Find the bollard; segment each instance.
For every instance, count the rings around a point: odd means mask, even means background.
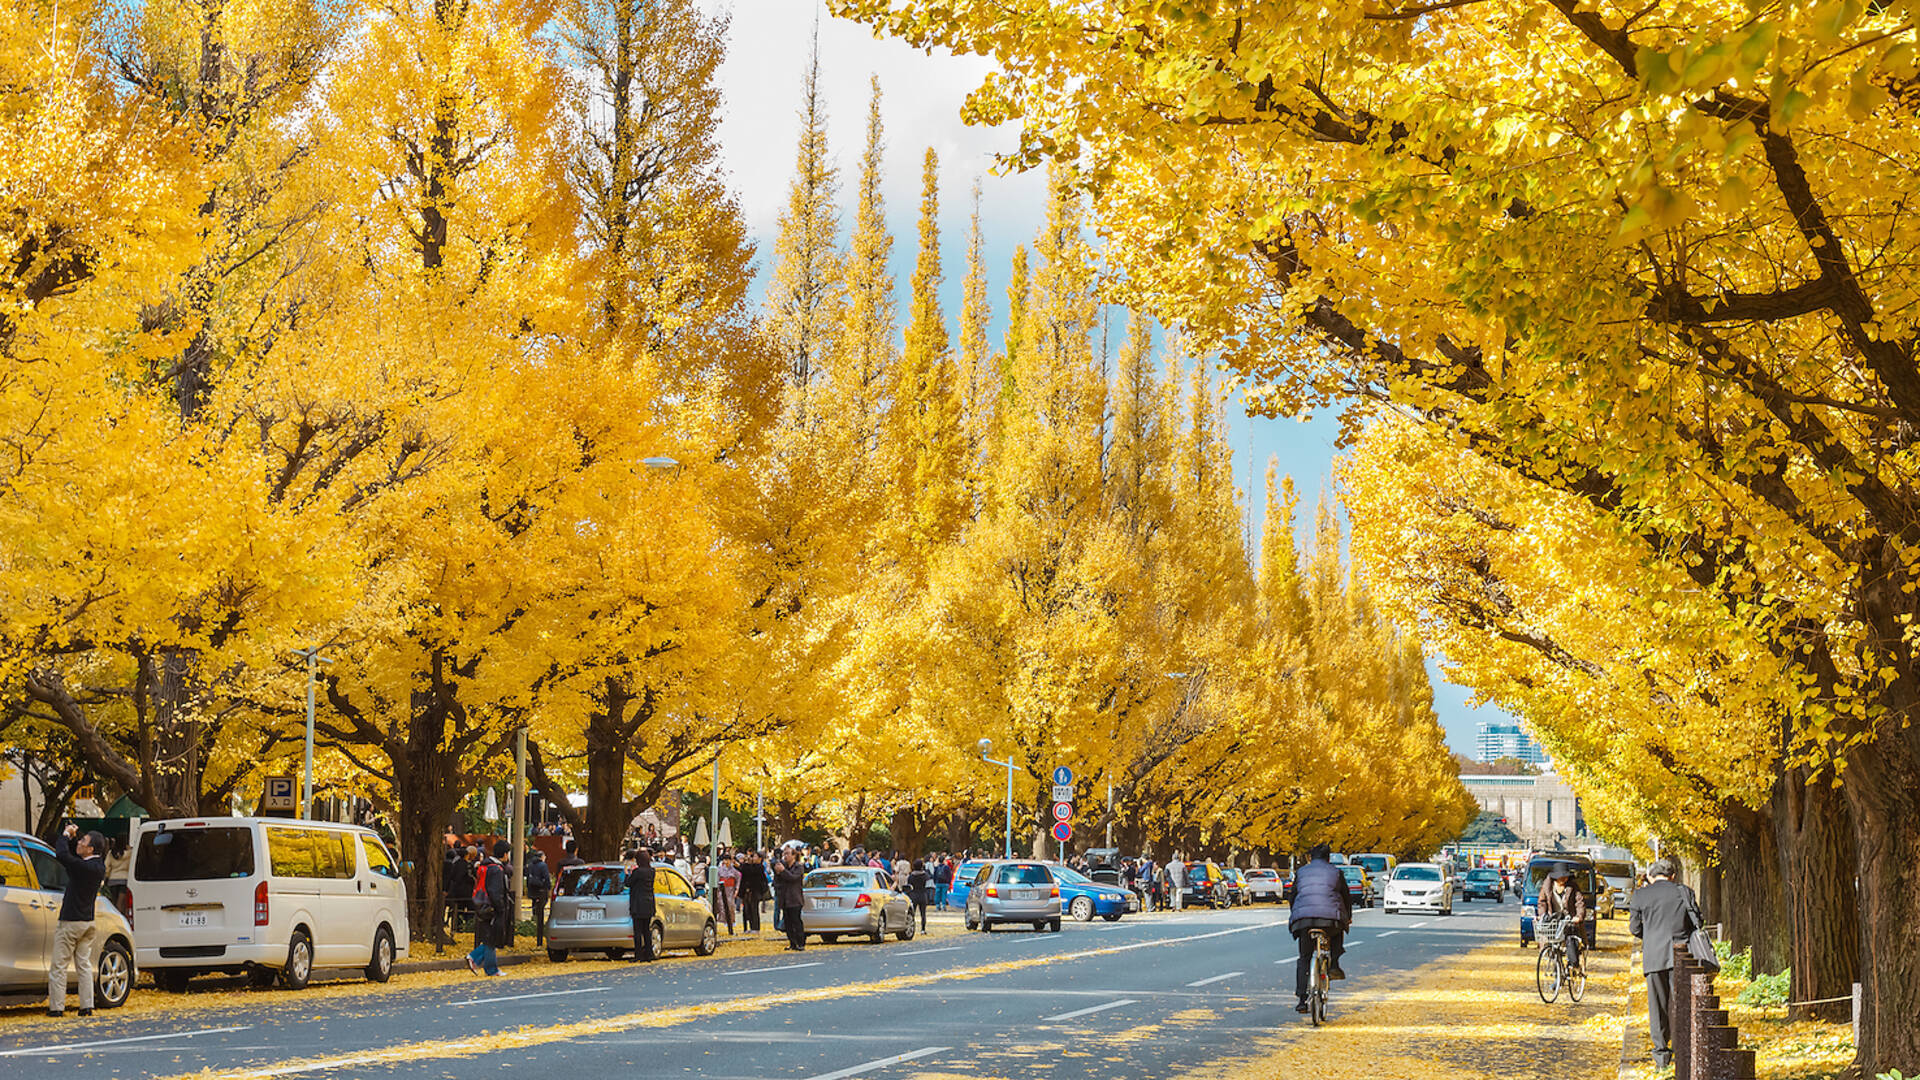
[[[1727,1025],[1723,1020],[1705,1028],[1705,1041],[1709,1047],[1708,1070],[1703,1080],[1742,1080],[1734,1075],[1735,1054],[1739,1037],[1738,1028]]]
[[[1700,993],[1699,976],[1696,972],[1693,1000],[1694,1008],[1690,1026],[1692,1036],[1690,1045],[1692,1063],[1691,1072],[1694,1080],[1709,1080],[1712,1074],[1715,1044],[1711,1034],[1714,1028],[1726,1025],[1729,1019],[1726,1011],[1719,1009],[1717,995]]]
[[[1674,965],[1670,973],[1671,996],[1669,1026],[1669,1035],[1676,1080],[1696,1080],[1691,1073],[1689,1026],[1691,1015],[1691,971],[1693,963],[1683,943],[1676,943]]]
[[[1757,1072],[1756,1051],[1749,1049],[1732,1049],[1725,1052],[1727,1080],[1756,1080]]]

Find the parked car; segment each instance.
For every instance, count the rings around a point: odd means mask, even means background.
[[[1343,864],[1340,868],[1347,883],[1349,898],[1353,906],[1371,908],[1375,902],[1375,893],[1372,881],[1364,868],[1356,864]]]
[[[1230,904],[1247,905],[1252,904],[1252,895],[1246,878],[1243,872],[1237,868],[1227,867],[1222,869],[1223,878],[1229,897]]]
[[[966,929],[990,931],[994,926],[1012,922],[1030,923],[1035,930],[1048,929],[1058,932],[1062,925],[1061,890],[1048,865],[1033,861],[1008,861],[982,865],[971,881],[964,918]]]
[[[1188,906],[1206,905],[1223,908],[1231,905],[1232,901],[1222,870],[1210,861],[1199,861],[1185,863],[1186,880],[1184,890],[1184,903]]]
[[[45,993],[58,919],[68,879],[66,870],[49,846],[29,834],[0,829],[0,991]],[[104,895],[94,905],[95,942],[94,961],[96,975],[94,1005],[100,1008],[118,1008],[128,1000],[137,974],[132,926]]]
[[[1637,872],[1633,862],[1622,860],[1596,860],[1595,871],[1608,883],[1613,909],[1622,910],[1628,908],[1637,880]]]
[[[1617,910],[1614,899],[1614,891],[1606,877],[1597,877],[1595,896],[1595,913],[1597,917],[1610,920],[1615,918]]]
[[[1350,857],[1349,862],[1364,867],[1370,878],[1378,882],[1389,880],[1393,871],[1399,862],[1393,855],[1382,853],[1362,853]]]
[[[1096,915],[1110,922],[1117,921],[1125,914],[1140,910],[1139,896],[1121,885],[1103,883],[1067,867],[1054,865],[1049,867],[1059,887],[1064,912],[1080,922],[1090,922]]]
[[[954,878],[949,889],[949,905],[963,911],[966,909],[969,890],[981,867],[998,860],[976,859],[961,862],[956,868]]]
[[[1503,903],[1505,892],[1504,879],[1501,871],[1494,868],[1479,868],[1468,871],[1460,880],[1460,894],[1463,901],[1469,902],[1477,896],[1491,899],[1498,903]]]
[[[917,929],[909,896],[903,891],[895,890],[890,875],[883,870],[857,866],[821,868],[811,872],[803,879],[803,924],[809,936],[817,936],[831,944],[845,935],[860,935],[877,944],[891,933],[900,941],[912,940]]]
[[[143,823],[134,839],[128,885],[138,967],[150,971],[161,989],[182,991],[191,977],[202,972],[247,972],[257,984],[303,989],[316,968],[360,967],[370,981],[384,982],[411,947],[405,890],[399,863],[375,831],[358,826],[320,821],[243,818],[161,819]]]
[[[597,951],[612,959],[620,959],[635,947],[626,868],[620,863],[590,863],[566,868],[559,878],[550,906],[547,936],[549,960],[564,962],[575,952]],[[658,956],[668,949],[690,948],[699,956],[711,955],[717,947],[717,934],[711,910],[696,896],[690,882],[670,865],[654,864],[655,917],[651,927],[653,955]]]
[[[1429,863],[1410,863],[1397,866],[1387,879],[1381,904],[1387,915],[1407,910],[1426,910],[1441,914],[1452,914],[1452,883],[1439,865]]]
[[[1572,871],[1577,884],[1587,895],[1588,916],[1582,929],[1583,940],[1590,947],[1595,945],[1597,933],[1597,879],[1590,858],[1583,853],[1548,852],[1537,854],[1531,858],[1519,878],[1519,886],[1521,890],[1521,945],[1535,942],[1535,923],[1538,893],[1553,868],[1564,865]]]
[[[1277,904],[1283,901],[1286,885],[1291,875],[1283,879],[1281,870],[1273,868],[1252,868],[1245,872],[1249,897],[1253,901],[1267,901]]]

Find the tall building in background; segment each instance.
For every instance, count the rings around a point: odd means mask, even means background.
[[[1482,722],[1479,726],[1478,756],[1481,761],[1493,761],[1503,758],[1512,758],[1543,767],[1550,765],[1549,756],[1519,724]]]

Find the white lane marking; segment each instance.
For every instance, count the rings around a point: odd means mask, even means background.
[[[1296,964],[1300,962],[1300,958],[1296,956],[1274,961],[1277,964]]]
[[[1376,938],[1382,938],[1395,935],[1402,931],[1396,929],[1383,932],[1376,935]]]
[[[729,976],[748,974],[760,974],[821,966],[824,962],[817,961],[797,964],[771,967],[751,968],[720,973]]]
[[[448,1007],[532,999],[548,997],[603,992],[609,988],[604,986],[546,992],[468,999],[448,1003]]]
[[[1244,971],[1235,971],[1187,983],[1186,986],[1190,988],[1203,986],[1244,975]]]
[[[208,1034],[248,1030],[251,1025],[199,1029],[180,1032],[113,1039],[92,1042],[60,1044],[50,1046],[0,1051],[0,1057],[29,1056],[85,1051],[93,1048],[132,1043],[186,1038]]]
[[[947,947],[917,950],[893,954],[897,956],[914,956],[955,951],[959,951],[964,947],[956,946],[951,947]]]
[[[1042,1018],[1042,1022],[1060,1021],[1096,1013],[1115,1008],[1138,1003],[1137,999],[1119,999],[1097,1005],[1070,1011]]]
[[[905,1062],[922,1058],[951,1049],[945,1046],[930,1047],[861,1064],[844,1069],[807,1078],[807,1080],[839,1080]]]
[[[382,1056],[376,1053],[333,1059],[310,1063],[275,1067],[253,1071],[246,1074],[251,1078],[266,1078],[324,1071],[366,1064],[376,1063],[382,1060]]]

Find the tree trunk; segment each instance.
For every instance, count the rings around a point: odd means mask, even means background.
[[[893,810],[890,822],[890,832],[894,850],[904,857],[910,859],[918,859],[923,853],[924,845],[921,831],[918,824],[918,816],[911,807]]]
[[[628,739],[622,727],[631,697],[616,680],[608,679],[602,689],[600,699],[589,713],[585,737],[587,764],[587,805],[585,809],[585,827],[579,839],[580,853],[587,859],[607,860],[621,857],[620,848],[631,820],[624,793]]]
[[[442,893],[443,836],[461,797],[457,780],[457,758],[441,750],[444,719],[437,707],[418,708],[421,695],[416,695],[416,708],[403,751],[394,756],[395,827],[401,858],[415,864],[408,881],[409,919],[415,937],[440,943],[448,941],[444,928],[445,899]]]
[[[1852,863],[1855,842],[1849,811],[1843,798],[1828,782],[1809,781],[1806,768],[1786,771],[1776,788],[1773,819],[1783,864],[1787,869],[1786,893],[1789,929],[1790,1001],[1820,1001],[1826,1004],[1794,1007],[1789,1014],[1789,1020],[1849,1021],[1852,1009],[1849,998],[1859,970],[1859,937],[1858,903]],[[1769,972],[1780,970],[1780,966],[1761,967],[1757,951],[1754,969]]]
[[[195,659],[191,650],[161,649],[152,654],[149,690],[153,719],[151,788],[158,805],[146,808],[159,817],[193,816],[205,810],[200,804],[202,739],[204,734],[193,699],[192,671]]]
[[[1875,741],[1848,752],[1844,788],[1853,823],[1860,898],[1859,911],[1863,997],[1857,1060],[1862,1075],[1870,1077],[1895,1069],[1910,1071],[1920,1064],[1920,951],[1914,944],[1915,927],[1920,925],[1920,728],[1881,731]],[[1895,719],[1882,722],[1888,728],[1899,722]]]
[[[1721,878],[1720,895],[1706,906],[1707,919],[1724,923],[1724,935],[1734,949],[1751,949],[1754,971],[1772,973],[1783,969],[1787,961],[1789,929],[1784,898],[1785,884],[1780,853],[1769,818],[1737,805],[1729,807],[1718,840],[1718,861]],[[1776,784],[1775,801],[1779,799],[1779,788]]]
[[[972,822],[970,813],[963,811],[957,811],[948,817],[946,832],[947,850],[950,854],[956,854],[971,848]]]

